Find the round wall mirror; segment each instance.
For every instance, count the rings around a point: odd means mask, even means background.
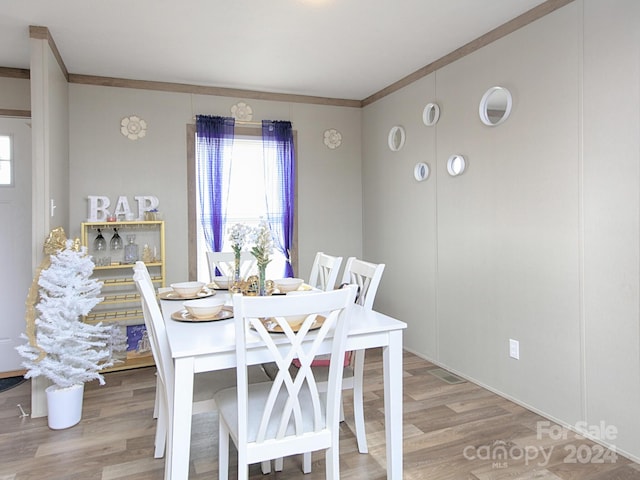
[[[420,182],[425,180],[428,178],[430,171],[428,164],[424,163],[425,162],[420,162],[415,165],[414,170],[414,178],[418,181]]]
[[[404,146],[405,140],[405,129],[401,126],[395,126],[391,128],[388,137],[388,144],[389,148],[393,151],[398,151]]]
[[[496,126],[502,123],[509,117],[512,106],[512,97],[510,91],[504,87],[494,86],[486,91],[481,100],[479,107],[479,113],[481,120],[485,125],[492,126]]]
[[[458,154],[453,154],[448,160],[447,165],[447,169],[448,173],[452,176],[456,176],[461,175],[464,171],[466,167],[466,162],[463,156]]]
[[[428,103],[425,107],[423,111],[422,120],[423,118],[423,123],[427,126],[433,126],[438,122],[440,113],[440,109],[437,103]]]

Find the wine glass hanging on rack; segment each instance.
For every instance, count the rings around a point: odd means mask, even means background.
[[[111,239],[110,242],[110,246],[111,250],[121,250],[123,247],[123,241],[119,234],[118,233],[117,228],[114,228],[114,234]]]
[[[106,240],[102,234],[101,229],[97,228],[98,234],[95,239],[93,245],[95,251],[104,251],[107,249],[107,245]]]

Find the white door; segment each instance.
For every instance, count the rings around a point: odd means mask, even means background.
[[[32,230],[31,215],[31,137],[30,118],[0,118],[0,136],[10,136],[13,176],[13,185],[0,185],[0,369],[0,373],[21,370],[21,358],[15,350],[16,345],[24,343],[19,337],[25,330],[25,302],[32,278],[31,251],[31,234]]]

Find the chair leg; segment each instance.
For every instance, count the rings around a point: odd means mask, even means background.
[[[155,448],[154,454],[154,458],[160,458],[164,457],[167,438],[167,431],[169,419],[168,416],[168,410],[165,403],[165,398],[162,390],[156,392],[156,401],[158,405],[158,411],[156,425],[156,432],[154,444]]]
[[[219,480],[228,480],[229,458],[229,433],[223,421],[220,420],[219,425],[219,454],[218,458],[219,470]]]
[[[325,458],[326,470],[326,480],[340,480],[339,467],[339,450],[335,444],[333,447],[327,449],[325,453],[326,459]]]
[[[312,460],[312,452],[305,452],[303,455],[303,463],[302,470],[304,474],[311,473],[312,467],[311,468]],[[283,458],[282,457],[275,459],[275,471],[279,472],[283,470]],[[263,473],[265,473],[264,471],[263,469]]]
[[[364,350],[355,351],[354,378],[353,398],[354,402],[354,417],[358,449],[361,454],[367,454],[368,450],[365,427],[364,417],[363,394],[363,380],[364,358]]]
[[[162,385],[157,373],[158,372],[155,373],[156,377],[156,390],[155,394],[154,407],[153,418],[158,418],[159,414],[160,402],[160,398],[162,390]]]
[[[303,455],[303,466],[302,470],[304,474],[306,474],[311,473],[312,467],[311,468],[312,462],[312,452],[305,452]]]
[[[249,475],[248,468],[249,466],[246,461],[247,460],[246,455],[239,451],[238,452],[238,477],[237,475],[238,480],[248,480]]]

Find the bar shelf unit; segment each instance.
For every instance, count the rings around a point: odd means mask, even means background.
[[[105,299],[83,318],[85,322],[94,324],[99,322],[117,324],[127,336],[127,351],[118,357],[119,362],[112,368],[103,370],[106,372],[154,365],[153,359],[145,327],[139,296],[133,280],[133,263],[124,263],[124,249],[129,235],[135,235],[135,242],[138,246],[138,258],[144,260],[156,288],[164,287],[166,279],[165,244],[165,225],[163,220],[144,221],[86,222],[81,223],[81,243],[85,246],[96,264],[92,277],[103,282],[101,296]],[[110,239],[115,233],[115,228],[123,241],[123,249],[110,250]],[[93,246],[99,229],[107,243],[106,250],[96,251]],[[142,258],[145,244],[151,254],[151,258]]]

